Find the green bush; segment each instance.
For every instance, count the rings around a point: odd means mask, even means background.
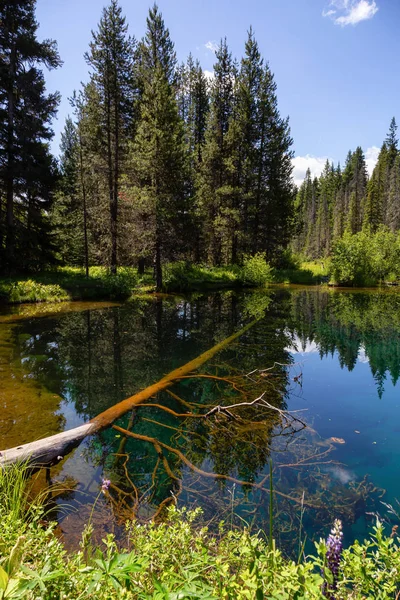
[[[268,283],[273,281],[273,271],[270,265],[266,261],[266,257],[264,253],[257,253],[252,256],[247,254],[244,258],[241,273],[241,280],[243,284],[249,286],[260,287]]]
[[[393,281],[400,277],[400,237],[381,226],[374,235],[369,230],[364,230],[354,235],[347,233],[335,243],[330,264],[330,277],[336,283],[344,285],[365,286],[375,285],[379,282],[389,279]]]

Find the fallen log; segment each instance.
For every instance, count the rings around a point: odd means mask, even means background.
[[[176,381],[197,369],[249,330],[258,320],[254,320],[240,330],[184,365],[172,371],[157,382],[109,408],[88,422],[75,428],[42,439],[9,449],[0,451],[0,467],[17,462],[25,461],[34,466],[44,466],[57,463],[81,443],[83,439],[106,428],[137,405],[142,403],[174,384]]]

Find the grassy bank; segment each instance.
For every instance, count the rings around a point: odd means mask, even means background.
[[[117,275],[111,275],[105,267],[91,267],[88,279],[82,269],[69,267],[27,276],[17,276],[6,278],[0,278],[0,301],[8,303],[41,302],[57,302],[73,300],[120,300],[128,298],[136,286],[141,283],[144,285],[145,281],[139,279],[136,270],[127,268],[120,268]]]
[[[397,598],[400,584],[400,546],[394,530],[387,537],[381,524],[376,525],[370,538],[361,545],[357,543],[342,551],[331,535],[328,543],[321,541],[315,545],[315,556],[304,556],[301,550],[298,560],[290,560],[261,532],[252,535],[245,527],[239,530],[228,530],[222,523],[217,534],[212,534],[205,528],[198,528],[195,522],[199,512],[169,510],[164,523],[142,525],[127,521],[125,539],[120,548],[111,534],[104,538],[100,548],[92,544],[92,527],[90,523],[85,528],[78,553],[68,554],[55,534],[54,525],[45,521],[41,505],[30,502],[25,468],[19,466],[0,471],[1,556],[0,561],[0,598],[19,598],[49,600],[74,600],[95,598],[99,600],[127,599],[180,600],[192,598],[214,600],[240,600],[265,599],[288,600],[335,598],[386,600]],[[98,495],[104,494],[107,502],[109,482],[104,481]]]
[[[139,275],[136,268],[120,267],[117,275],[111,275],[105,267],[91,267],[88,279],[81,268],[65,267],[60,269],[27,276],[18,276],[7,278],[0,278],[0,302],[7,303],[48,302],[57,302],[75,300],[125,300],[135,293],[151,293],[156,291],[152,271],[148,270],[144,275]],[[183,262],[178,262],[164,266],[164,291],[171,293],[186,293],[197,291],[209,291],[230,288],[262,287],[268,284],[288,284],[319,285],[328,283],[330,278],[328,261],[303,262],[286,269],[272,269],[260,255],[245,259],[243,266],[234,265],[219,267],[211,267]]]
[[[148,271],[140,276],[135,268],[119,267],[117,275],[111,275],[105,267],[91,267],[87,279],[83,269],[67,267],[56,270],[28,276],[18,276],[7,278],[0,278],[0,302],[9,303],[42,302],[57,302],[73,300],[121,300],[129,298],[133,293],[155,292],[155,286],[152,272]],[[273,281],[273,271],[261,256],[257,256],[245,259],[243,266],[209,267],[180,262],[164,266],[164,292],[184,292],[241,287],[257,287]]]

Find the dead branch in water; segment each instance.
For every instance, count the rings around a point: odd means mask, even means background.
[[[229,411],[243,407],[251,407],[255,405],[262,405],[271,410],[278,412],[285,424],[293,424],[293,422],[298,422],[302,427],[302,429],[306,428],[306,423],[297,417],[292,416],[296,412],[303,412],[301,411],[285,411],[272,405],[264,399],[265,392],[251,402],[243,402],[228,406],[221,406],[219,405],[210,410],[205,416],[208,417],[216,413],[223,413],[236,420],[236,417]]]
[[[0,451],[0,466],[22,461],[28,461],[33,465],[46,465],[57,462],[79,445],[83,439],[106,428],[133,408],[168,388],[181,378],[186,377],[216,355],[249,330],[258,320],[254,320],[243,328],[184,365],[172,371],[157,382],[128,398],[109,408],[85,424],[64,432],[33,442],[9,449]]]

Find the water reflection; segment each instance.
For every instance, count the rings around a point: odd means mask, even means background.
[[[10,364],[43,391],[43,409],[58,418],[53,427],[68,428],[93,417],[124,398],[160,379],[163,375],[194,358],[254,318],[259,321],[240,338],[191,377],[185,378],[147,403],[121,419],[118,425],[134,434],[136,438],[111,428],[85,442],[66,462],[52,471],[52,478],[66,479],[74,489],[72,505],[79,508],[79,519],[85,521],[102,474],[113,480],[110,495],[99,507],[98,522],[112,528],[119,519],[134,515],[142,519],[159,513],[169,502],[203,506],[207,521],[238,518],[261,525],[268,519],[268,459],[273,457],[277,534],[286,543],[298,528],[302,508],[306,510],[304,525],[310,535],[318,533],[335,515],[343,517],[349,528],[380,507],[381,489],[369,476],[372,457],[359,442],[350,447],[348,430],[343,429],[343,415],[328,416],[328,405],[311,402],[316,387],[303,357],[315,354],[320,364],[312,363],[331,389],[324,395],[335,403],[340,392],[340,371],[353,373],[360,362],[372,372],[377,397],[384,395],[389,374],[392,387],[398,382],[400,363],[400,296],[395,293],[344,293],[332,291],[276,289],[240,295],[231,292],[186,300],[135,301],[135,303],[7,324]],[[215,413],[206,419],[202,415],[218,405],[225,407],[251,402],[264,393],[270,409],[261,403]],[[297,423],[288,427],[284,416],[287,410],[311,409],[298,415],[309,423],[306,431]],[[39,418],[43,413],[36,404],[28,419],[36,418],[35,438],[50,434]],[[64,531],[72,537],[80,531],[76,513],[63,520]],[[1,427],[2,447],[16,444],[9,428]],[[373,460],[390,470],[391,463],[382,453]],[[177,417],[173,414],[193,413],[195,417]],[[368,414],[370,418],[377,409],[371,403]],[[348,467],[349,456],[357,457]],[[16,409],[19,400],[12,395]]]
[[[393,386],[397,383],[400,373],[400,296],[397,292],[345,293],[335,292],[316,292],[312,290],[291,294],[292,308],[288,323],[289,330],[296,333],[298,340],[295,350],[299,351],[311,343],[322,357],[332,355],[337,352],[341,367],[352,371],[358,361],[368,362],[376,384],[378,395],[382,397],[387,376],[390,375]]]

